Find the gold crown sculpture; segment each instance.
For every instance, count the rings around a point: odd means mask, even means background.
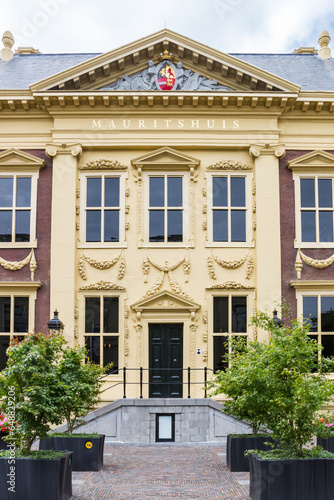
[[[159,59],[160,61],[165,60],[169,60],[173,61],[175,57],[173,54],[168,52],[168,50],[166,50],[162,53],[160,53]]]

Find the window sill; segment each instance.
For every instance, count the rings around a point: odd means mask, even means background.
[[[206,241],[205,246],[207,248],[250,248],[255,246],[255,243],[253,239],[251,242],[212,242]]]
[[[122,242],[108,243],[102,242],[104,243],[98,242],[92,242],[86,243],[88,242],[83,243],[79,242],[77,244],[77,248],[97,249],[110,248],[127,248],[127,242]]]
[[[299,242],[295,240],[294,243],[294,248],[299,249],[305,248],[314,249],[320,249],[324,248],[325,249],[329,248],[333,249],[334,247],[334,242]]]
[[[188,242],[169,242],[171,243],[165,242],[158,243],[148,242],[141,242],[138,244],[138,248],[193,248],[195,247],[194,243]]]
[[[37,240],[32,241],[34,242],[0,242],[0,249],[5,249],[11,248],[11,249],[30,248],[37,248]]]

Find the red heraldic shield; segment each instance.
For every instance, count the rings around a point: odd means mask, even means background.
[[[172,66],[169,65],[167,61],[161,66],[161,67],[158,72],[157,77],[158,84],[161,90],[172,90],[175,84],[176,78],[175,71]]]

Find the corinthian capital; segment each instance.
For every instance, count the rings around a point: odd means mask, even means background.
[[[272,145],[268,144],[262,145],[256,145],[252,144],[249,149],[249,152],[252,156],[256,158],[260,156],[261,155],[274,155],[279,158],[283,157],[285,154],[285,145],[283,144],[276,144]]]
[[[69,144],[71,145],[63,144],[52,144],[52,143],[46,145],[46,152],[47,156],[51,157],[55,157],[58,154],[70,154],[74,157],[77,157],[81,155],[82,151],[82,149],[81,144]]]

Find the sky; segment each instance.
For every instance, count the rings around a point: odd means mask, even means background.
[[[330,47],[334,45],[334,0],[174,0],[166,2],[155,0],[46,0],[0,0],[1,9],[0,28],[0,36],[7,30],[13,33],[15,41],[14,49],[20,46],[32,46],[44,53],[70,53],[85,52],[94,53],[107,52],[160,30],[166,27],[187,37],[224,52],[233,53],[279,53],[290,52],[301,46],[309,46],[318,48],[318,39],[321,31],[326,29],[333,37]]]

